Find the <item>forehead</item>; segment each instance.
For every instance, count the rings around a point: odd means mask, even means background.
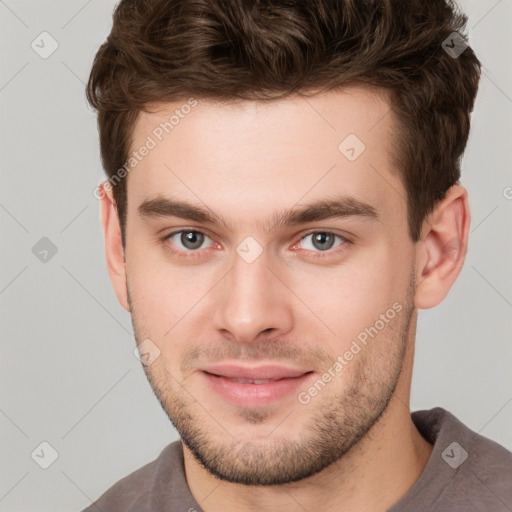
[[[253,222],[262,215],[269,216],[277,209],[339,193],[365,201],[379,210],[389,207],[393,201],[403,201],[405,196],[399,175],[392,165],[394,121],[387,96],[372,88],[346,88],[309,97],[291,96],[280,100],[223,102],[200,99],[188,100],[151,106],[151,113],[140,113],[135,125],[130,153],[139,152],[139,158],[132,161],[127,183],[129,210],[134,210],[143,202],[158,196],[171,195],[195,204],[203,204],[226,216],[236,211],[240,222]]]

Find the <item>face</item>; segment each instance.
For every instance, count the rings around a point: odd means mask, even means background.
[[[181,103],[160,105],[159,112],[140,115],[135,128],[132,151],[142,147],[150,138],[156,143],[127,176],[126,287],[138,347],[154,355],[144,369],[156,395],[189,450],[208,471],[225,480],[239,483],[269,485],[295,481],[319,472],[353,448],[382,415],[395,391],[402,368],[414,309],[414,246],[408,237],[404,186],[392,164],[394,123],[386,97],[356,87],[303,99],[296,97],[265,103],[247,101],[223,105],[201,100],[190,110]],[[158,130],[176,109],[181,115],[171,131]]]

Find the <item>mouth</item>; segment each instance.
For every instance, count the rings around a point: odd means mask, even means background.
[[[311,377],[314,372],[310,370],[271,365],[255,367],[247,367],[236,365],[219,365],[202,369],[200,372],[210,389],[224,400],[239,407],[262,407],[288,397]]]
[[[270,382],[274,382],[278,380],[283,380],[281,379],[244,379],[230,378],[221,376],[214,374],[209,374],[218,377],[222,377],[232,382],[236,382],[245,384],[249,383],[252,384],[265,384]]]

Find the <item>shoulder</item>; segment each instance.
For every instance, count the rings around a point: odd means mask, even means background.
[[[441,455],[445,458],[450,458],[452,449],[460,452],[460,466],[467,459],[472,466],[485,468],[486,472],[500,472],[501,469],[512,469],[512,453],[508,449],[496,442],[476,432],[471,429],[450,412],[440,407],[419,411],[412,413],[413,420],[420,433],[438,448],[443,448]],[[453,444],[450,449],[444,454],[445,449],[449,448]],[[452,464],[457,466],[457,460]]]
[[[127,512],[136,506],[138,512],[144,511],[149,506],[155,482],[160,474],[167,473],[171,479],[173,475],[173,467],[175,475],[179,470],[182,460],[181,441],[176,441],[166,446],[157,458],[151,462],[134,471],[114,484],[107,490],[93,503],[81,512],[96,512],[99,510],[104,510],[110,512]]]
[[[453,507],[449,510],[461,510],[460,505],[464,505],[465,511],[480,510],[484,507],[488,511],[509,510],[512,503],[512,452],[498,443],[472,430],[451,413],[440,407],[413,413],[412,418],[421,434],[434,444],[432,467],[440,478],[440,485],[434,505],[442,507]],[[431,510],[439,510],[434,506]]]

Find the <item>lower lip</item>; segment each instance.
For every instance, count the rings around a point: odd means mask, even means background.
[[[213,375],[203,371],[202,374],[206,379],[210,387],[228,401],[237,406],[244,407],[259,407],[268,405],[289,395],[303,385],[305,381],[311,377],[313,372],[309,372],[298,377],[282,379],[267,383],[260,384],[244,383],[236,382],[220,376]]]

